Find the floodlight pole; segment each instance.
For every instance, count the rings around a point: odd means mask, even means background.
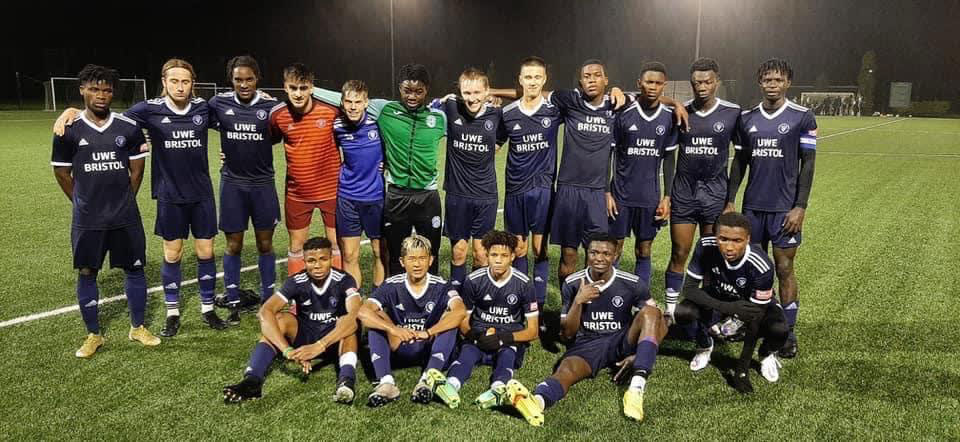
[[[702,10],[702,0],[698,0],[697,30],[696,31],[696,40],[694,60],[700,59],[701,28]]]
[[[392,97],[396,99],[397,88],[395,87],[396,83],[395,71],[396,67],[394,41],[394,0],[390,0],[390,45],[391,77],[390,89],[392,90]]]

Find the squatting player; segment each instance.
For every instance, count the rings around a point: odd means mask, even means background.
[[[192,65],[184,60],[174,58],[165,62],[161,70],[163,91],[160,97],[135,104],[123,114],[146,128],[154,147],[151,164],[151,185],[152,197],[157,200],[157,213],[154,232],[163,238],[163,263],[161,274],[166,307],[166,320],[160,335],[164,337],[176,336],[180,328],[180,293],[182,280],[181,263],[183,243],[192,232],[194,239],[202,319],[211,328],[224,329],[227,324],[216,315],[214,308],[214,294],[216,282],[216,264],[213,249],[213,240],[217,234],[216,211],[207,155],[207,130],[210,125],[208,104],[202,99],[193,97],[193,84],[196,78]],[[62,135],[64,125],[68,124],[82,111],[70,108],[64,111],[55,126],[55,133]]]
[[[671,259],[665,273],[667,308],[675,304],[683,284],[683,273],[694,239],[695,231],[698,224],[701,238],[713,235],[713,224],[724,209],[728,182],[727,173],[730,142],[739,147],[740,106],[720,99],[716,95],[720,83],[718,63],[710,58],[700,58],[690,66],[691,84],[696,98],[685,104],[689,117],[689,130],[680,133],[676,169],[670,202]]]
[[[337,238],[336,225],[337,192],[341,161],[340,154],[334,141],[333,124],[339,112],[336,107],[312,99],[314,74],[301,63],[295,63],[283,68],[283,84],[288,100],[273,107],[270,112],[270,123],[273,133],[282,135],[285,150],[286,170],[284,209],[284,219],[289,234],[288,275],[292,275],[303,269],[303,258],[302,245],[308,239],[313,210],[320,210],[327,238]],[[339,247],[333,246],[333,265],[338,268],[342,266]]]
[[[757,340],[764,339],[759,351],[761,362],[761,375],[770,382],[778,381],[780,364],[775,354],[785,341],[788,330],[782,309],[773,296],[773,268],[767,255],[757,244],[751,244],[751,224],[748,218],[736,212],[726,212],[716,219],[716,235],[701,238],[690,261],[682,293],[684,300],[678,305],[668,305],[668,313],[679,325],[698,323],[696,339],[698,348],[690,364],[691,370],[700,371],[709,364],[714,341],[705,331],[713,319],[715,311],[723,315],[734,315],[744,322],[747,330],[742,351],[733,373],[732,385],[743,394],[753,391],[748,372]]]
[[[147,346],[157,346],[161,342],[143,326],[146,306],[146,281],[143,268],[145,264],[145,236],[135,196],[141,183],[147,147],[141,128],[135,121],[109,110],[118,76],[115,70],[91,64],[84,67],[79,73],[80,92],[86,109],[78,116],[79,122],[66,129],[63,135],[54,137],[51,160],[57,182],[73,205],[71,234],[74,268],[78,269],[77,300],[88,334],[83,344],[75,353],[77,357],[90,358],[104,343],[99,324],[97,274],[108,251],[111,265],[125,270],[125,288],[131,320],[131,328],[127,336]]]
[[[313,359],[320,358],[330,361],[339,356],[339,372],[334,398],[337,402],[349,403],[353,402],[357,356],[356,315],[362,303],[356,284],[351,276],[332,267],[332,244],[327,238],[313,237],[303,244],[305,269],[287,278],[282,287],[260,308],[261,336],[252,353],[242,382],[223,388],[225,402],[237,402],[261,397],[262,387],[269,367],[277,356],[300,363],[306,374],[313,369]],[[296,314],[280,311],[293,301],[297,306]]]
[[[438,390],[449,390],[441,370],[448,364],[457,339],[457,328],[465,316],[465,308],[455,286],[428,272],[434,258],[429,239],[415,234],[403,240],[399,259],[406,272],[388,278],[366,301],[360,309],[359,317],[363,325],[367,327],[371,361],[378,384],[368,399],[369,405],[376,407],[398,399],[400,392],[392,375],[392,364],[425,365],[423,372],[413,391],[412,401],[428,404]]]
[[[617,115],[615,127],[614,169],[609,190],[606,195],[610,234],[619,240],[619,246],[622,252],[623,241],[632,231],[636,238],[635,245],[636,263],[634,273],[649,287],[651,272],[651,245],[663,221],[670,216],[670,194],[673,180],[678,131],[673,124],[673,110],[658,102],[667,80],[665,66],[658,62],[649,62],[642,66],[638,86],[642,92],[638,100]],[[663,197],[660,191],[659,174],[663,163]]]
[[[793,72],[791,66],[783,60],[772,59],[763,63],[758,70],[757,77],[764,96],[763,102],[742,114],[741,138],[743,147],[735,153],[727,195],[727,210],[734,210],[734,203],[745,169],[749,168],[749,177],[743,201],[743,213],[750,219],[752,227],[751,239],[767,251],[768,243],[772,243],[780,296],[790,333],[784,347],[779,351],[779,355],[786,358],[796,357],[797,340],[793,330],[798,316],[797,283],[793,264],[801,241],[801,232],[814,175],[816,146],[817,126],[813,112],[786,99],[786,91],[790,86]]]
[[[643,396],[648,376],[652,373],[659,345],[668,330],[663,316],[650,297],[648,287],[634,275],[617,269],[612,265],[618,254],[618,244],[615,238],[606,234],[595,234],[588,243],[587,268],[569,275],[561,288],[563,307],[561,315],[562,336],[573,341],[556,365],[553,374],[536,386],[532,399],[527,389],[514,380],[508,387],[508,403],[513,403],[532,425],[543,425],[543,410],[563,398],[571,387],[582,380],[596,376],[602,369],[618,365],[622,368],[615,378],[625,380],[628,356],[635,356],[632,363],[633,375],[623,399],[623,409],[626,416],[639,421],[643,419]]]

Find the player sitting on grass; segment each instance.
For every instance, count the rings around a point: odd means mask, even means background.
[[[757,340],[762,337],[764,341],[759,350],[761,361],[761,375],[770,382],[776,382],[779,378],[780,363],[775,354],[783,345],[789,331],[783,310],[774,298],[772,289],[774,270],[769,258],[759,245],[750,243],[751,224],[747,217],[737,212],[727,212],[717,218],[715,228],[716,236],[702,237],[689,264],[681,295],[685,298],[680,304],[667,310],[680,325],[699,322],[696,338],[698,350],[690,364],[691,370],[700,371],[708,365],[713,347],[713,340],[705,331],[715,311],[725,315],[734,315],[745,323],[746,331],[743,348],[737,366],[732,374],[731,385],[743,394],[753,391],[748,372]]]
[[[588,268],[568,275],[561,289],[563,304],[561,319],[563,337],[574,340],[555,367],[554,373],[537,386],[533,397],[521,383],[512,380],[507,386],[507,400],[533,425],[538,426],[544,424],[543,411],[564,397],[571,386],[582,380],[595,376],[604,368],[616,365],[621,367],[614,380],[626,380],[630,357],[635,354],[632,364],[633,375],[623,399],[623,410],[627,416],[638,421],[643,419],[642,403],[646,380],[652,372],[659,344],[666,334],[667,328],[661,310],[655,306],[650,297],[648,288],[637,276],[614,268],[613,263],[617,256],[618,240],[606,234],[595,234],[588,243],[587,256]]]
[[[359,313],[360,320],[369,330],[368,336],[371,360],[378,383],[374,391],[369,397],[369,406],[378,407],[397,399],[400,393],[392,375],[391,362],[406,364],[425,364],[425,369],[413,392],[412,401],[426,403],[431,401],[435,392],[441,388],[441,396],[447,396],[450,390],[441,371],[449,360],[456,341],[458,327],[465,315],[465,308],[457,291],[442,278],[428,273],[433,261],[430,240],[415,233],[402,241],[399,259],[405,273],[388,278],[363,305]]]
[[[261,306],[259,313],[262,334],[252,353],[242,382],[223,388],[225,402],[232,403],[259,398],[267,371],[278,354],[301,365],[305,374],[311,372],[314,358],[330,360],[339,353],[339,373],[334,398],[337,402],[352,403],[354,396],[357,338],[355,333],[357,328],[356,316],[362,302],[354,280],[350,275],[332,268],[332,244],[327,238],[313,237],[303,245],[305,269],[289,277],[280,289]],[[297,315],[282,311],[289,302],[297,302]]]
[[[449,398],[441,396],[454,409],[459,402],[458,391],[469,378],[475,366],[480,362],[494,366],[489,390],[482,394],[476,399],[475,404],[484,409],[501,405],[501,398],[505,397],[507,382],[511,380],[514,372],[521,365],[526,346],[538,337],[538,306],[529,277],[512,267],[518,240],[516,236],[503,231],[491,231],[482,238],[482,247],[486,250],[489,266],[472,272],[465,280],[461,288],[462,297],[468,313],[459,326],[465,337],[457,360],[451,364],[446,382],[453,387],[453,396]]]

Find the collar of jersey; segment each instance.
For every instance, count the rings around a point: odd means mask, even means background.
[[[180,115],[186,115],[191,110],[192,104],[188,99],[188,104],[184,110],[177,110],[175,106],[169,96],[164,96],[164,104],[169,110],[175,114]]]
[[[234,91],[233,97],[236,104],[247,107],[253,106],[255,104],[261,99],[260,91],[256,89],[254,98],[247,104],[241,103],[238,98],[236,93]]]
[[[414,290],[410,285],[406,273],[404,276],[404,285],[408,293],[415,299],[419,299],[425,295],[429,288],[430,282],[430,274],[428,273],[426,277],[426,283],[421,293],[417,294]]]
[[[98,132],[102,133],[106,131],[110,127],[114,120],[114,113],[109,111],[109,116],[106,123],[102,126],[98,126],[86,118],[85,110],[80,113],[80,119],[86,124],[90,127]]]
[[[595,111],[602,109],[606,105],[610,98],[608,94],[604,94],[603,101],[599,106],[595,106],[591,104],[586,100],[586,96],[578,89],[574,89],[579,92],[580,97],[584,104],[590,109]]]
[[[768,120],[772,120],[778,117],[788,106],[790,102],[788,99],[785,99],[783,105],[778,109],[771,114],[768,114],[764,108],[762,103],[759,104],[758,107],[760,111],[764,118]]]
[[[702,117],[706,117],[713,113],[720,105],[720,101],[722,101],[718,98],[715,98],[715,103],[713,107],[706,111],[698,111],[694,112],[699,116]]]
[[[614,268],[614,271],[610,279],[610,280],[603,282],[605,283],[598,288],[601,292],[608,288],[612,284],[614,279],[616,279],[618,270]],[[590,271],[588,267],[585,272],[585,277],[589,284],[594,282],[590,276]]]
[[[518,103],[518,107],[521,113],[529,117],[531,117],[539,111],[543,105],[545,101],[544,97],[542,95],[538,98],[538,102],[532,111],[528,113],[524,108],[521,100],[521,103]]]
[[[496,281],[491,275],[489,265],[487,268],[486,274],[491,283],[498,288],[502,288],[509,282],[512,277],[514,269],[511,266],[508,270],[508,273],[502,282]]]
[[[663,108],[663,104],[661,102],[656,108],[656,109],[652,115],[648,117],[644,112],[642,107],[640,104],[639,99],[635,104],[637,110],[640,115],[645,121],[650,122],[656,119],[659,115]]]
[[[732,270],[737,270],[741,268],[747,261],[751,252],[748,245],[747,249],[744,254],[744,255],[740,261],[735,265],[731,266],[729,262],[725,258],[723,260],[727,269]]]
[[[329,272],[322,286],[318,288],[311,279],[310,285],[313,290],[316,294],[321,296],[325,294],[326,291],[330,284],[332,278]]]

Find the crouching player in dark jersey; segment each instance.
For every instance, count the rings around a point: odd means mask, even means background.
[[[518,240],[516,236],[503,231],[491,231],[482,238],[482,245],[488,255],[489,267],[475,271],[466,278],[460,291],[468,313],[459,327],[465,337],[458,359],[451,364],[446,382],[454,388],[442,390],[453,394],[450,402],[442,393],[440,397],[450,405],[459,401],[458,391],[468,380],[477,363],[485,363],[493,366],[490,388],[476,399],[475,404],[484,409],[501,405],[506,396],[506,385],[513,377],[514,372],[522,363],[524,353],[530,341],[537,339],[539,328],[538,321],[539,309],[530,280],[527,276],[512,267]]]
[[[735,316],[745,323],[746,333],[740,358],[732,375],[731,384],[741,393],[750,393],[753,389],[749,379],[748,371],[757,340],[764,338],[759,350],[762,376],[770,382],[778,381],[780,364],[775,353],[784,343],[788,330],[783,310],[773,297],[773,267],[765,252],[756,244],[751,244],[751,226],[748,218],[736,212],[727,212],[717,218],[715,229],[716,235],[702,238],[695,249],[689,265],[682,292],[684,300],[669,311],[673,311],[672,318],[679,324],[699,323],[696,339],[698,348],[690,365],[692,370],[699,371],[708,365],[713,347],[713,340],[705,331],[716,313]]]
[[[333,400],[343,403],[351,403],[354,397],[357,339],[355,334],[357,327],[356,316],[362,301],[353,278],[348,274],[332,268],[332,244],[327,238],[313,237],[303,245],[305,269],[287,278],[282,287],[261,306],[259,314],[262,334],[252,353],[242,382],[223,388],[225,402],[232,403],[259,398],[268,369],[277,356],[300,363],[305,373],[310,373],[315,358],[330,360],[339,355],[339,373]],[[297,314],[281,311],[291,302],[297,302]]]
[[[628,417],[639,421],[643,419],[643,395],[647,379],[652,372],[659,344],[668,331],[662,313],[650,297],[648,287],[634,275],[614,268],[613,263],[618,251],[617,239],[605,234],[599,234],[592,237],[588,245],[587,255],[588,267],[568,276],[561,289],[563,304],[561,316],[563,337],[574,340],[555,367],[554,373],[537,386],[532,397],[524,386],[514,380],[508,385],[507,400],[533,425],[543,425],[543,410],[563,398],[571,386],[582,380],[596,376],[603,368],[626,364],[624,359],[633,355],[633,375],[623,399],[623,411]],[[625,379],[623,369],[615,379]]]
[[[145,236],[135,196],[141,183],[147,146],[140,126],[131,119],[109,111],[117,78],[117,71],[96,65],[86,65],[79,74],[80,92],[86,108],[77,118],[84,124],[75,124],[53,139],[51,163],[57,182],[73,205],[71,234],[74,268],[79,269],[76,291],[82,318],[88,331],[87,339],[75,353],[77,357],[90,358],[104,342],[99,326],[97,274],[108,251],[111,267],[122,267],[126,273],[125,288],[131,319],[131,328],[127,337],[148,346],[160,345],[160,339],[154,336],[143,326],[146,306],[145,253]]]
[[[799,310],[794,262],[802,238],[801,231],[813,182],[815,166],[817,126],[813,112],[786,99],[786,92],[791,83],[792,69],[784,60],[772,59],[763,63],[757,72],[757,79],[764,92],[764,102],[742,114],[741,136],[744,147],[736,152],[730,173],[727,210],[734,210],[734,202],[745,171],[749,167],[749,177],[743,200],[743,213],[752,221],[751,239],[765,250],[771,242],[780,294],[790,331],[787,341],[779,353],[780,357],[791,358],[797,354],[797,340],[793,331]]]
[[[465,309],[456,288],[437,276],[427,273],[434,259],[428,238],[414,234],[402,240],[399,259],[406,273],[388,277],[364,304],[359,313],[360,320],[369,330],[368,336],[371,360],[378,383],[374,391],[369,397],[369,405],[375,407],[381,406],[398,398],[400,393],[392,374],[392,363],[426,366],[413,392],[412,401],[429,404],[436,390],[445,386],[442,370],[448,363],[456,341],[458,327],[465,315]]]

